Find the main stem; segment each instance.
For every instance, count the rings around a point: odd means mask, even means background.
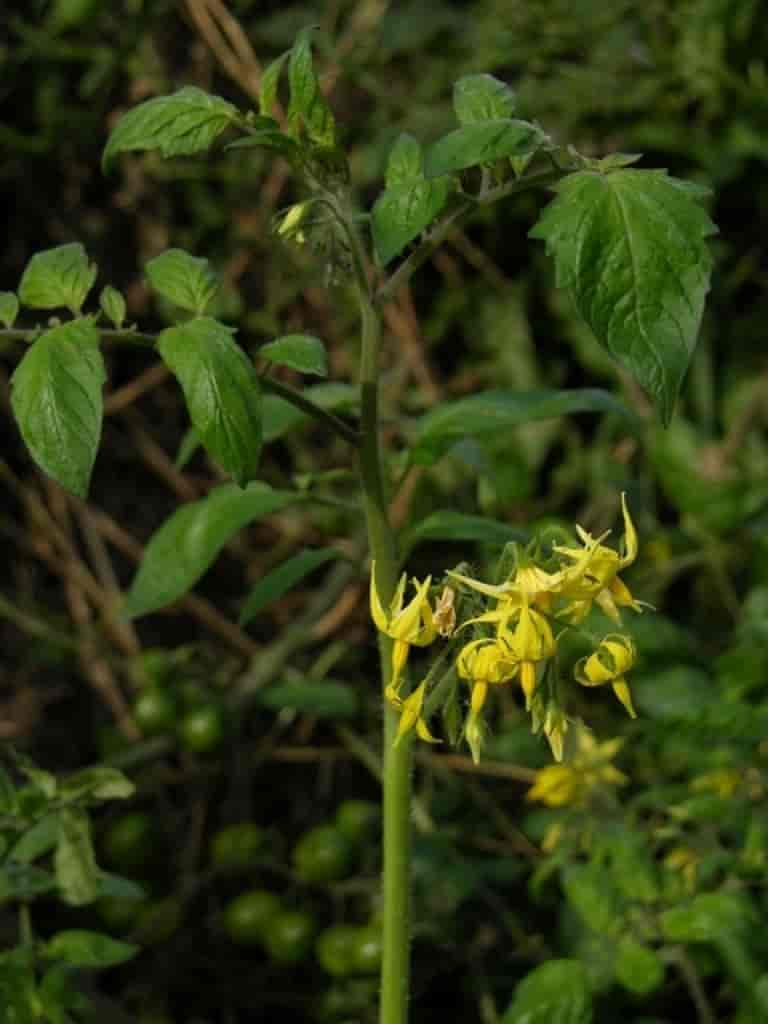
[[[380,1005],[380,1024],[407,1024],[409,991],[411,798],[411,742],[407,739],[395,746],[398,721],[397,712],[384,702],[383,801],[383,921]],[[361,379],[361,427],[360,472],[371,556],[375,561],[377,586],[382,603],[389,604],[395,589],[398,567],[395,538],[389,520],[382,474],[378,409],[378,374],[380,322],[367,290],[360,286],[359,290],[362,321]],[[391,673],[391,639],[380,636],[380,649],[383,687],[388,684]]]

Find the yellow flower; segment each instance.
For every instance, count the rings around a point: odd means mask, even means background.
[[[577,734],[577,750],[572,760],[566,764],[549,765],[538,771],[534,784],[526,795],[526,799],[541,802],[556,807],[579,801],[595,788],[607,785],[623,785],[628,779],[610,763],[621,747],[622,739],[615,739],[598,744],[591,733],[582,727]]]
[[[436,637],[437,632],[428,598],[431,576],[422,583],[414,579],[416,594],[409,603],[404,606],[404,598],[407,581],[406,573],[401,576],[387,613],[384,609],[379,598],[375,577],[375,561],[372,565],[370,589],[370,604],[372,617],[378,630],[394,640],[392,652],[392,679],[387,691],[387,698],[395,704],[402,674],[411,645],[424,646],[431,644]]]
[[[563,572],[549,573],[537,566],[529,565],[517,569],[511,578],[499,585],[487,584],[473,578],[451,571],[447,574],[472,589],[503,602],[510,609],[525,604],[539,604],[545,607],[549,606],[549,594],[557,592],[565,577]]]
[[[635,647],[630,637],[618,634],[609,634],[600,643],[596,651],[591,655],[580,660],[575,667],[575,677],[580,684],[589,687],[599,686],[610,683],[614,692],[631,717],[637,717],[633,706],[629,687],[624,676],[634,665],[636,658]]]
[[[400,702],[401,706],[400,719],[395,744],[415,728],[417,734],[421,739],[431,743],[437,743],[441,741],[432,736],[425,721],[422,717],[422,712],[426,688],[426,679],[406,698]]]
[[[560,595],[572,601],[562,614],[575,623],[582,621],[589,611],[593,601],[615,622],[620,622],[619,607],[630,607],[637,612],[642,611],[642,604],[634,599],[630,591],[618,576],[619,572],[634,562],[638,552],[637,534],[626,503],[626,497],[623,492],[621,498],[624,526],[624,534],[621,545],[621,552],[617,552],[601,543],[611,531],[596,538],[577,524],[576,530],[583,545],[582,549],[555,545],[554,550],[574,564],[563,572],[564,578],[559,590]]]
[[[471,710],[465,726],[465,735],[471,747],[476,764],[478,759],[481,740],[477,720],[486,700],[489,685],[497,685],[509,682],[518,673],[518,666],[507,646],[498,640],[490,638],[485,638],[469,642],[463,647],[457,657],[456,666],[459,676],[467,680],[471,686]]]
[[[500,626],[499,637],[509,646],[520,665],[520,678],[526,701],[526,710],[530,710],[531,702],[537,684],[536,671],[536,664],[553,656],[555,649],[555,642],[549,622],[543,615],[525,605],[520,608],[515,629],[511,632],[506,624]]]
[[[568,721],[563,713],[555,707],[551,706],[547,709],[543,725],[543,730],[549,743],[553,756],[557,762],[561,762],[563,758],[563,742],[569,726]]]
[[[664,863],[669,869],[680,871],[682,875],[687,889],[693,891],[695,884],[700,857],[697,852],[688,847],[678,846],[670,850],[664,857]]]

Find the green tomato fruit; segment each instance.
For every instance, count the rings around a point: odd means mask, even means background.
[[[230,872],[237,872],[250,869],[255,859],[264,848],[266,835],[263,829],[253,822],[244,822],[224,827],[215,834],[211,842],[210,853],[211,864],[216,868]]]
[[[304,881],[314,883],[325,883],[339,880],[348,876],[352,868],[353,860],[353,848],[348,838],[334,825],[324,825],[311,829],[300,838],[293,849],[292,859],[298,877]]]
[[[382,952],[382,941],[381,930],[373,924],[356,929],[355,939],[352,952],[352,961],[354,973],[366,975],[377,974],[380,968]]]
[[[335,820],[338,830],[343,833],[350,842],[356,845],[362,845],[367,841],[374,838],[380,826],[381,814],[379,805],[370,801],[351,799],[342,802],[337,809]]]
[[[216,752],[221,746],[226,736],[226,717],[223,709],[217,704],[209,703],[192,709],[185,714],[180,725],[180,736],[182,745],[188,752],[198,754],[208,754]]]
[[[148,903],[143,910],[138,920],[135,932],[136,941],[142,945],[159,945],[169,940],[179,929],[183,923],[184,913],[184,903],[176,897],[168,897],[164,899]]]
[[[124,934],[132,930],[140,916],[147,901],[143,899],[128,899],[116,896],[104,896],[96,902],[96,909],[104,924],[110,931],[120,934]]]
[[[136,871],[151,862],[156,851],[156,834],[153,822],[150,816],[143,812],[136,811],[121,816],[111,823],[104,836],[103,847],[105,858],[111,866],[126,874]]]
[[[133,715],[139,729],[144,736],[153,736],[172,732],[176,726],[178,713],[177,703],[170,692],[159,687],[150,687],[139,694],[133,704]]]
[[[275,919],[283,912],[279,897],[271,891],[259,889],[242,892],[230,902],[224,910],[223,925],[225,932],[233,942],[243,945],[252,945],[264,943]]]
[[[312,915],[303,911],[282,911],[272,918],[264,937],[264,945],[270,957],[278,963],[295,964],[305,959],[311,951],[313,939],[316,932],[316,922]]]
[[[357,941],[358,928],[348,925],[333,925],[323,930],[318,937],[315,946],[315,954],[319,964],[327,973],[334,977],[341,978],[353,973],[355,960],[355,949]]]

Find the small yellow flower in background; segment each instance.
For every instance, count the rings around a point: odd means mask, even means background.
[[[629,687],[624,676],[634,665],[636,658],[636,651],[633,642],[629,636],[617,634],[610,634],[601,641],[596,651],[590,656],[581,659],[575,667],[575,677],[580,684],[587,687],[601,686],[610,683],[614,692],[631,717],[637,717],[633,706]]]
[[[615,739],[598,744],[590,731],[582,727],[577,732],[577,750],[570,763],[545,766],[537,772],[535,782],[526,795],[526,800],[542,802],[555,808],[580,801],[597,787],[609,785],[623,785],[628,781],[626,776],[610,763],[622,746],[623,740]]]
[[[744,780],[743,775],[735,770],[723,768],[694,778],[690,784],[691,790],[699,792],[714,792],[718,797],[727,798],[733,795]]]
[[[396,744],[406,735],[414,729],[421,740],[431,743],[439,743],[440,740],[432,736],[422,716],[423,705],[426,691],[426,679],[406,698],[401,701],[398,697],[398,703],[401,710],[397,735],[395,740]]]
[[[578,548],[555,546],[554,551],[575,563],[564,573],[565,579],[558,592],[563,596],[571,599],[571,604],[562,613],[576,624],[586,617],[594,601],[614,622],[621,623],[619,607],[629,607],[638,612],[642,611],[642,604],[634,599],[630,591],[617,574],[635,561],[638,551],[637,534],[626,503],[626,495],[622,494],[621,499],[624,524],[623,553],[617,552],[601,543],[611,531],[596,538],[577,524],[576,530],[584,547]]]
[[[397,703],[402,673],[412,645],[423,646],[431,644],[438,635],[428,597],[431,576],[422,583],[414,579],[416,594],[409,603],[403,606],[407,579],[406,573],[402,575],[387,613],[383,607],[379,598],[375,577],[375,562],[371,570],[370,603],[372,618],[379,631],[395,640],[392,652],[392,679],[387,691],[387,698],[393,703]]]
[[[664,858],[664,863],[668,868],[681,872],[688,890],[693,891],[695,887],[696,877],[700,856],[689,847],[679,846],[670,850]]]

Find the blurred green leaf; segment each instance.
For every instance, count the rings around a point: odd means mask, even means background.
[[[585,968],[579,961],[563,959],[550,961],[535,968],[518,984],[512,1003],[502,1017],[501,1024],[592,1024],[592,1000]]]
[[[59,812],[59,834],[54,859],[54,865],[56,882],[63,901],[74,906],[80,906],[93,902],[98,896],[98,872],[91,837],[90,821],[86,812],[78,808],[66,807]]]
[[[183,390],[191,420],[198,437],[213,458],[243,486],[255,476],[261,451],[262,437],[260,386],[255,368],[246,354],[233,340],[234,330],[211,318],[201,317],[164,330],[159,337],[157,347],[165,363],[177,378]]]
[[[665,972],[664,963],[655,951],[631,938],[624,938],[619,943],[615,963],[616,978],[627,990],[639,995],[645,995],[656,990],[663,984]]]
[[[716,892],[699,894],[686,904],[668,909],[660,915],[661,931],[665,938],[674,942],[709,942],[716,941],[732,932],[748,929],[754,920],[754,912],[744,893],[734,890],[722,889]]]
[[[15,293],[8,291],[0,291],[0,322],[4,327],[9,328],[13,327],[19,310],[19,301]]]
[[[57,843],[59,831],[59,819],[57,813],[51,813],[41,819],[24,832],[11,849],[9,859],[19,863],[28,864],[50,851]]]
[[[232,484],[218,487],[201,500],[184,505],[171,515],[150,539],[124,605],[123,614],[131,618],[139,617],[173,602],[186,593],[204,574],[228,540],[245,525],[278,511],[299,498],[297,494],[273,489],[262,483],[252,483],[243,490]]]
[[[244,603],[239,619],[240,625],[246,625],[268,604],[280,598],[313,571],[333,558],[340,557],[339,552],[331,548],[305,550],[292,557],[271,571],[254,585]]]
[[[23,305],[38,309],[53,309],[65,306],[77,317],[97,275],[97,268],[94,263],[90,263],[83,245],[79,243],[70,243],[39,252],[32,256],[23,273],[18,290],[19,299]]]
[[[302,31],[297,38],[290,53],[288,72],[290,91],[290,101],[288,111],[289,124],[298,127],[298,122],[302,124],[309,140],[317,145],[328,148],[334,147],[336,140],[335,121],[331,110],[322,92],[314,68],[312,56],[311,37],[313,30],[309,28]]]
[[[127,799],[135,793],[136,786],[124,773],[117,769],[106,765],[96,765],[70,775],[60,783],[59,791],[63,799],[75,801],[88,797],[96,800]]]
[[[616,934],[621,927],[617,894],[609,875],[596,864],[569,867],[563,874],[563,886],[567,899],[589,927],[602,935]]]
[[[219,282],[207,259],[194,257],[182,249],[170,248],[145,264],[145,272],[150,284],[155,291],[180,307],[196,314],[202,316],[218,290]]]
[[[712,683],[708,675],[695,667],[686,665],[657,670],[649,674],[637,675],[632,682],[632,690],[636,706],[640,712],[652,718],[667,721],[695,721],[701,718],[712,699]]]
[[[703,190],[659,172],[630,169],[601,174],[589,170],[569,175],[556,185],[557,198],[544,210],[529,236],[546,242],[547,250],[555,261],[558,286],[567,289],[582,317],[609,352],[635,376],[656,402],[664,423],[668,423],[696,342],[713,260],[705,238],[717,230],[698,202]]]
[[[100,441],[103,409],[102,388],[106,378],[104,363],[99,347],[99,334],[89,319],[78,319],[48,330],[28,348],[11,379],[11,399],[13,411],[25,443],[35,462],[52,478],[77,497],[84,498],[87,494],[91,473]]]
[[[446,541],[474,542],[495,545],[503,545],[510,542],[526,543],[530,537],[526,531],[494,519],[461,513],[448,509],[436,511],[411,526],[405,533],[401,542],[404,558],[420,543],[439,540]]]
[[[47,941],[44,948],[44,955],[50,959],[60,960],[74,967],[85,968],[105,968],[125,962],[135,956],[140,951],[138,946],[120,941],[99,933],[78,929],[71,929],[58,932]]]
[[[288,401],[276,395],[266,394],[262,402],[264,441],[269,442],[275,441],[296,427],[305,423],[310,417]],[[349,410],[355,408],[359,400],[357,389],[347,384],[333,382],[316,385],[303,390],[303,394],[315,404],[326,410]]]
[[[393,259],[430,224],[445,205],[451,188],[447,179],[430,181],[415,179],[386,189],[377,199],[371,213],[371,224],[377,258],[380,265],[385,266]]]
[[[56,879],[48,872],[30,864],[22,864],[6,863],[0,866],[0,905],[9,901],[28,902],[38,896],[50,893],[56,888]]]
[[[103,170],[108,171],[117,155],[124,152],[157,149],[164,158],[204,152],[226,128],[236,123],[239,117],[237,108],[220,97],[211,95],[195,86],[186,86],[173,94],[153,98],[129,110],[118,122],[109,138],[102,157]]]
[[[272,342],[266,344],[260,348],[258,354],[271,362],[286,366],[305,374],[311,374],[323,377],[327,376],[328,371],[325,347],[322,341],[314,336],[303,334],[294,334],[281,337]]]
[[[259,692],[258,701],[261,706],[277,711],[288,709],[298,712],[322,717],[339,718],[354,717],[359,709],[359,700],[356,691],[347,684],[326,679],[315,681],[286,682],[270,685]]]
[[[120,329],[124,322],[126,314],[126,303],[124,297],[118,290],[108,284],[101,290],[99,301],[100,307],[107,318],[108,318],[115,328]]]
[[[490,74],[481,73],[464,76],[455,83],[453,93],[453,104],[456,117],[462,125],[493,120],[510,119],[515,112],[516,106],[515,94],[512,89],[504,83]]]

